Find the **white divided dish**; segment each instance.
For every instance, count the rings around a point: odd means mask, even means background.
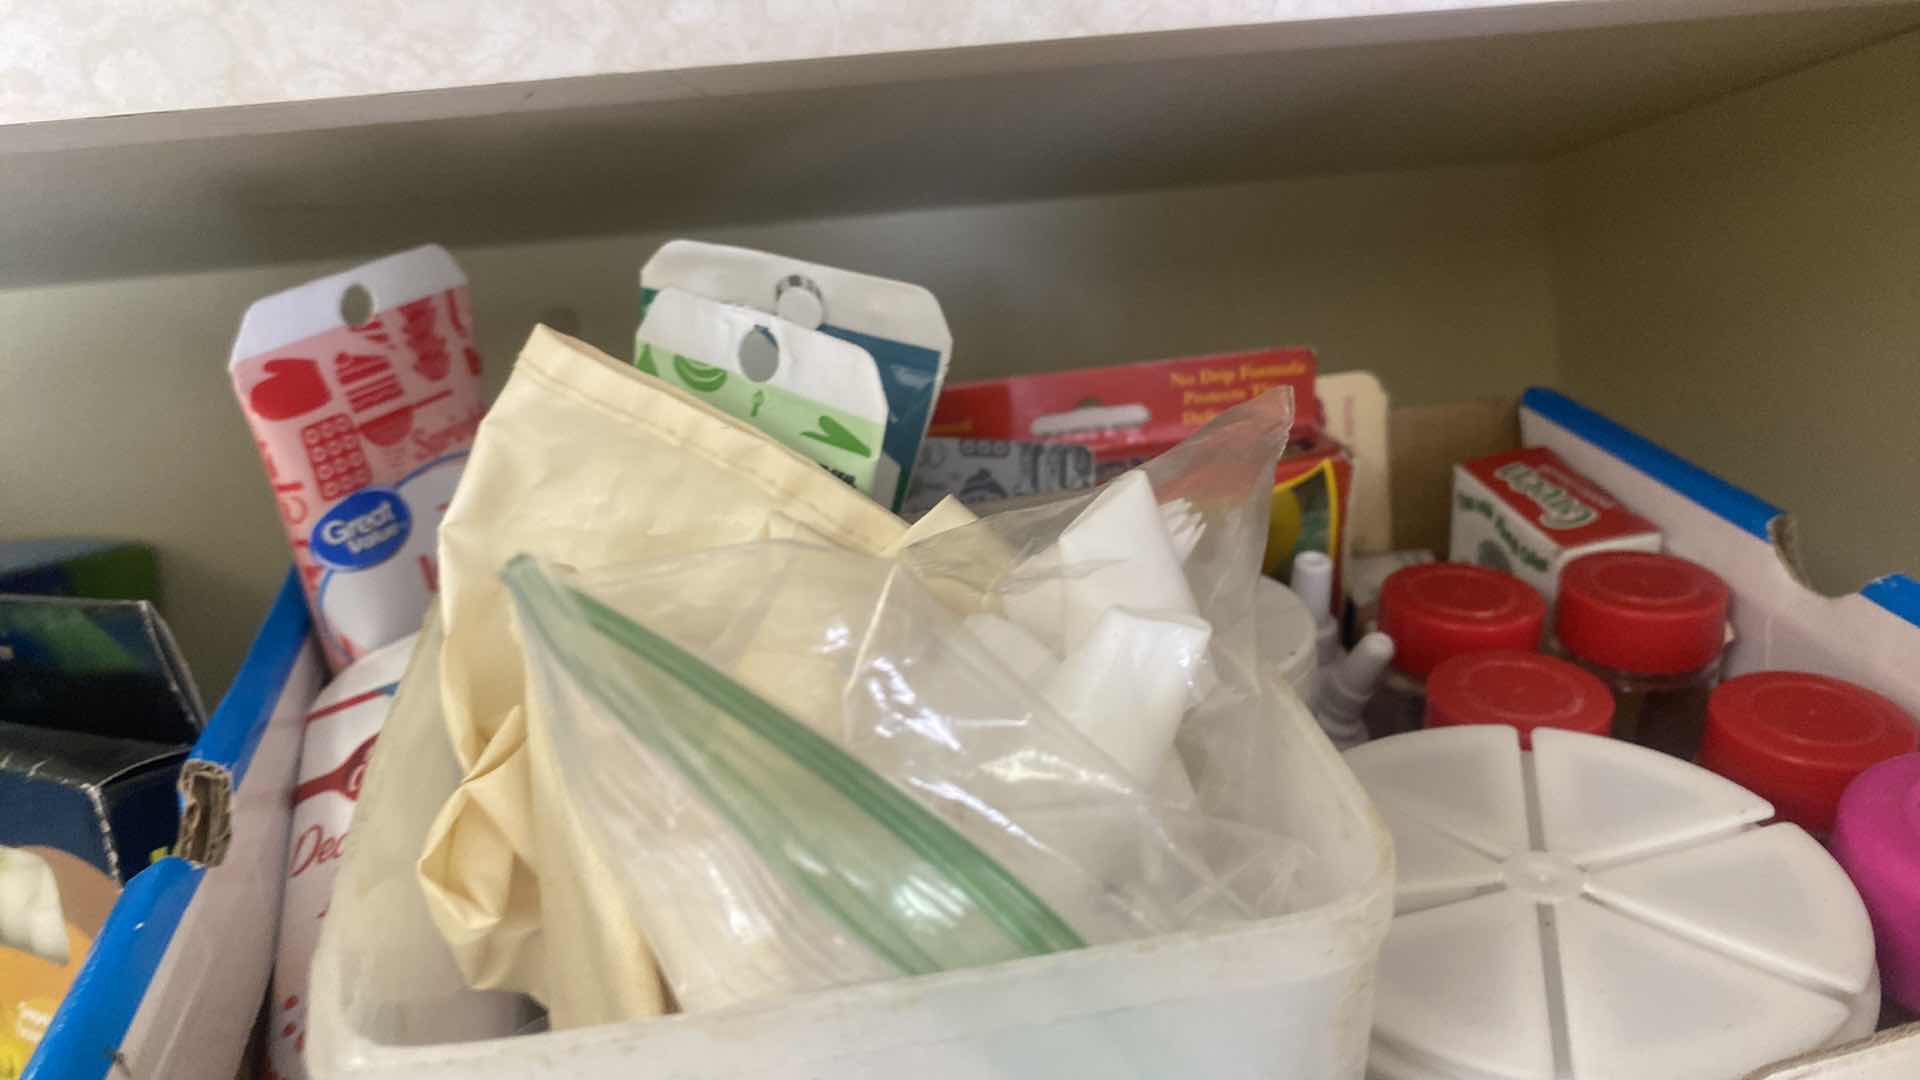
[[[1768,802],[1702,768],[1626,742],[1550,729],[1535,730],[1528,754],[1508,726],[1467,726],[1410,733],[1359,746],[1345,756],[1390,827],[1398,855],[1396,913],[1380,963],[1369,1075],[1387,1080],[1549,1080],[1733,1078],[1770,1062],[1871,1033],[1880,997],[1871,930],[1862,903],[1843,872],[1820,844],[1794,824],[1759,825],[1773,816]]]

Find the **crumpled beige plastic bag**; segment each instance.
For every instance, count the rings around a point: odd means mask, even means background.
[[[657,558],[752,540],[805,537],[876,555],[899,547],[906,525],[808,460],[668,385],[571,338],[538,326],[523,350],[507,385],[481,425],[463,479],[440,527],[440,706],[464,777],[428,834],[417,868],[429,911],[467,981],[474,987],[528,992],[545,1005],[556,1029],[658,1013],[666,1007],[652,956],[621,902],[618,883],[595,855],[579,823],[565,819],[571,800],[550,795],[566,783],[542,734],[525,725],[523,658],[499,572],[509,558],[524,553],[580,568]]]

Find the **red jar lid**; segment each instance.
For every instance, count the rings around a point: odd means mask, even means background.
[[[1843,680],[1803,672],[1759,672],[1728,680],[1711,694],[1699,763],[1773,802],[1777,816],[1817,833],[1830,832],[1841,793],[1853,778],[1877,762],[1920,748],[1920,729],[1897,705],[1878,694]]]
[[[1474,565],[1448,562],[1406,567],[1385,578],[1379,597],[1379,626],[1395,641],[1394,667],[1412,676],[1424,678],[1442,661],[1456,655],[1497,650],[1536,650],[1546,614],[1545,600],[1532,587],[1513,576]]]
[[[1700,670],[1713,662],[1724,646],[1730,590],[1722,579],[1706,568],[1677,557],[1649,552],[1604,552],[1579,558],[1564,566],[1559,581],[1555,630],[1559,642],[1569,653],[1592,664],[1637,674],[1676,675]]]
[[[1612,694],[1600,679],[1575,665],[1548,655],[1515,650],[1458,655],[1438,664],[1428,677],[1426,723],[1430,727],[1475,724],[1503,724],[1519,729],[1522,749],[1530,748],[1530,734],[1535,728],[1546,727],[1599,735],[1609,735],[1615,706]]]

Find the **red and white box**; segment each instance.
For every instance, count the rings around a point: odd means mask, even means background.
[[[473,345],[466,277],[445,249],[427,245],[264,298],[248,308],[231,356],[230,374],[270,480],[289,544],[331,669],[338,672],[361,655],[416,631],[437,585],[437,527],[456,484],[483,413],[481,359]],[[357,296],[369,314],[349,312]]]
[[[1458,464],[1454,469],[1449,558],[1453,561],[1473,563],[1510,573],[1535,586],[1550,602],[1555,597],[1561,569],[1571,560],[1596,552],[1624,550],[1658,552],[1663,543],[1657,526],[1629,510],[1597,484],[1576,472],[1551,450],[1541,447],[1527,447]]]
[[[936,404],[929,436],[1074,443],[1088,446],[1094,452],[1096,480],[1101,483],[1173,447],[1227,409],[1274,388],[1293,390],[1294,422],[1287,449],[1277,466],[1265,572],[1286,578],[1296,553],[1317,550],[1335,559],[1336,581],[1333,602],[1337,614],[1343,599],[1339,583],[1343,568],[1354,463],[1349,451],[1326,433],[1315,387],[1317,361],[1312,349],[1281,347],[947,385]]]
[[[415,636],[407,636],[360,659],[322,690],[305,715],[301,757],[291,800],[291,821],[282,914],[277,941],[266,1042],[268,1064],[263,1080],[306,1080],[304,1061],[308,984],[312,954],[331,900],[333,882],[346,845],[367,764],[412,654]]]

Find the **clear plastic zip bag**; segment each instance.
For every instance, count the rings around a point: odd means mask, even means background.
[[[893,561],[792,540],[723,547],[671,560],[581,572],[518,558],[504,571],[529,672],[529,729],[549,742],[569,807],[616,878],[680,1007],[695,1010],[872,978],[927,973],[1284,914],[1302,846],[1270,830],[1195,809],[1192,791],[1168,793],[1162,768],[1211,802],[1206,773],[1187,774],[1167,729],[1130,741],[1062,710],[1100,701],[1099,663],[1148,666],[1179,727],[1208,718],[1258,726],[1250,597],[1265,531],[1265,500],[1287,422],[1270,408],[1223,420],[1146,470],[1144,496],[1121,487],[986,519],[915,544]],[[1144,505],[1166,540],[1159,564],[1134,565]],[[1137,673],[1113,669],[1108,681],[1123,685]],[[1109,592],[1144,604],[1099,603]]]

